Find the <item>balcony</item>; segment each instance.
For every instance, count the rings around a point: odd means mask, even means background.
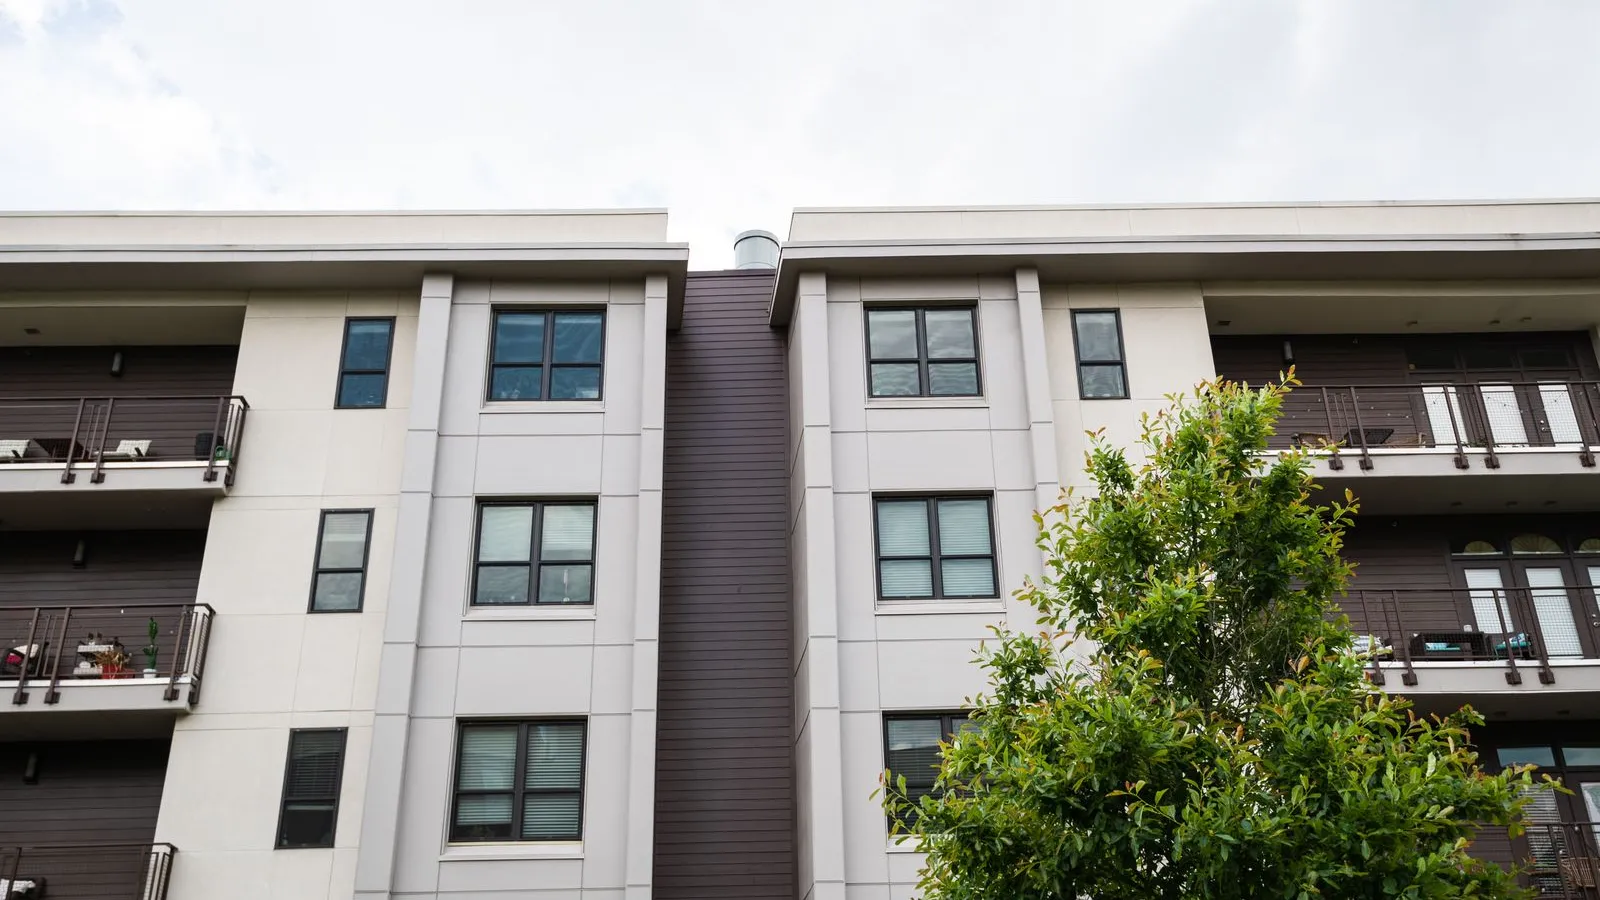
[[[1543,705],[1525,692],[1543,692],[1555,699],[1577,693],[1600,692],[1600,606],[1596,606],[1596,589],[1586,587],[1539,588],[1353,590],[1339,603],[1357,637],[1357,650],[1370,656],[1370,680],[1404,694],[1431,696],[1442,709],[1465,702],[1499,715],[1498,704],[1475,694],[1519,692],[1515,704],[1524,715],[1539,714]],[[1398,674],[1400,685],[1393,685],[1390,679]]]
[[[28,730],[21,718],[46,719],[76,713],[185,713],[199,698],[213,615],[210,605],[200,603],[135,604],[0,609],[0,640],[4,640],[0,671],[0,691],[9,692],[11,704],[0,705],[0,716],[9,716],[8,735]]]
[[[1538,897],[1550,900],[1600,900],[1600,822],[1549,822],[1530,825],[1525,833],[1514,841],[1506,838],[1504,829],[1492,829],[1494,842],[1510,845],[1514,859],[1523,871],[1522,882],[1537,892]]]
[[[1317,477],[1331,488],[1352,488],[1373,511],[1459,511],[1464,505],[1481,510],[1503,510],[1529,498],[1553,498],[1561,505],[1580,508],[1600,502],[1600,480],[1570,477],[1595,474],[1596,454],[1600,449],[1600,383],[1585,381],[1346,385],[1308,385],[1287,396],[1272,448],[1317,447],[1332,451],[1315,463]]]
[[[47,898],[51,900],[166,900],[176,847],[166,843],[144,844],[100,843],[95,844],[0,847],[0,898]]]
[[[0,493],[38,493],[60,498],[64,492],[94,490],[137,492],[179,492],[212,496],[224,494],[235,478],[248,403],[239,396],[123,396],[71,398],[0,398]]]

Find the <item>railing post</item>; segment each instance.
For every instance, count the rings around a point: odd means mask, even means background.
[[[1576,382],[1569,384],[1569,392],[1577,395],[1574,401],[1574,413],[1578,421],[1581,446],[1579,456],[1581,464],[1586,467],[1596,467],[1596,459],[1593,449],[1597,441],[1591,441],[1591,436],[1600,439],[1600,417],[1596,416],[1594,398],[1595,382]]]
[[[80,397],[72,433],[68,439],[68,444],[66,452],[67,457],[61,480],[65,484],[70,484],[74,482],[76,477],[72,470],[78,434],[81,427],[86,400]]]
[[[223,437],[223,446],[226,447],[226,437],[221,431],[224,421],[224,412],[227,407],[229,397],[219,397],[210,439],[207,449],[207,465],[204,472],[203,480],[208,482],[215,481],[217,477],[215,464],[218,436]]]
[[[1350,386],[1349,389],[1352,406],[1352,414],[1355,425],[1354,430],[1358,438],[1361,451],[1360,466],[1363,470],[1371,470],[1373,465],[1359,409],[1359,400],[1354,386]]]
[[[168,702],[176,700],[179,694],[177,687],[177,682],[181,671],[180,661],[183,657],[188,655],[183,643],[185,628],[190,616],[194,614],[194,606],[186,605],[180,609],[178,628],[173,647],[173,654],[169,676],[169,683],[163,695],[163,699]],[[194,633],[191,628],[190,639],[192,644]]]
[[[34,658],[34,648],[40,611],[39,608],[35,608],[32,615],[28,637],[23,650],[22,659],[19,670],[18,684],[13,696],[13,705],[25,705],[29,696],[26,690],[29,671]]]
[[[1515,660],[1517,650],[1515,646],[1515,634],[1510,631],[1512,624],[1506,621],[1506,607],[1510,605],[1510,596],[1501,589],[1492,589],[1492,597],[1505,646],[1508,669],[1504,676],[1508,684],[1517,685],[1522,683],[1522,677]]]
[[[107,398],[104,418],[101,424],[100,435],[95,452],[95,464],[91,476],[91,483],[102,483],[105,477],[103,467],[105,446],[109,433],[109,425],[113,415],[115,398]]]
[[[1370,668],[1369,679],[1374,685],[1382,686],[1387,682],[1379,662],[1380,648],[1374,644],[1379,639],[1372,626],[1372,622],[1366,599],[1366,591],[1358,590],[1356,593],[1362,614],[1362,622],[1368,638],[1370,659],[1369,660]]]
[[[1397,590],[1390,589],[1389,594],[1390,603],[1395,614],[1395,618],[1401,645],[1405,670],[1402,675],[1402,681],[1407,686],[1416,686],[1418,682],[1417,676],[1414,669],[1409,640],[1404,622]]]
[[[239,451],[242,446],[242,436],[249,407],[246,401],[241,397],[237,397],[237,405],[231,407],[236,414],[236,424],[233,429],[230,444],[228,450],[228,466],[224,480],[225,485],[231,487],[235,479],[239,461]]]
[[[1484,463],[1486,468],[1495,469],[1500,468],[1500,463],[1496,454],[1492,420],[1488,411],[1485,396],[1480,383],[1472,386],[1472,393],[1475,400],[1475,412],[1479,415],[1482,426],[1481,434],[1485,452]],[[1513,388],[1513,404],[1517,403]]]
[[[61,629],[51,667],[51,678],[43,702],[48,705],[53,705],[59,702],[60,696],[59,687],[61,676],[61,659],[64,648],[68,639],[71,611],[70,606],[63,609]]]
[[[1326,432],[1329,442],[1332,446],[1332,451],[1328,459],[1328,465],[1331,470],[1342,470],[1344,466],[1343,460],[1339,457],[1338,442],[1334,439],[1336,434],[1330,397],[1327,387],[1322,387],[1320,390],[1325,419]]]

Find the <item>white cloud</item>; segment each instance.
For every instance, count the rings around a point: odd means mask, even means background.
[[[1589,46],[1600,31],[1600,5],[1584,0],[1459,0],[1448,7],[1369,0],[1168,0],[1137,3],[914,0],[788,4],[712,0],[486,1],[447,5],[421,0],[0,0],[0,206],[15,208],[483,208],[668,205],[675,238],[692,241],[696,267],[726,264],[732,235],[751,226],[784,232],[790,207],[830,205],[1598,195],[1600,59]]]

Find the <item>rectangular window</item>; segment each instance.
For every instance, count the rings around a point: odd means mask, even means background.
[[[884,599],[960,599],[997,597],[997,578],[989,496],[954,496],[950,497],[879,497],[875,501],[879,596]]]
[[[391,361],[394,318],[347,318],[345,328],[336,401],[336,408],[383,408],[386,404],[389,366]]]
[[[920,308],[869,308],[866,312],[866,322],[869,374],[869,395],[874,397],[923,396],[978,396],[980,388],[974,307],[941,307]]]
[[[311,612],[359,612],[362,608],[373,512],[369,510],[323,510],[319,528],[310,607]]]
[[[498,841],[581,841],[583,771],[586,727],[582,721],[533,721],[462,724],[459,734],[450,838],[453,842]]]
[[[604,311],[587,309],[583,310],[499,310],[494,315],[488,393],[490,401],[567,400],[598,400],[602,394]]]
[[[957,733],[974,728],[965,713],[927,714],[886,716],[885,721],[886,765],[894,784],[901,775],[906,779],[906,795],[914,804],[923,797],[934,793],[934,786],[941,760],[940,742],[948,743]]]
[[[276,846],[280,849],[333,847],[347,734],[346,728],[332,729],[299,729],[291,731]]]
[[[543,501],[485,502],[479,508],[473,604],[487,606],[540,604],[569,605],[592,603],[596,504],[592,501]]]
[[[1126,372],[1119,312],[1115,310],[1076,310],[1072,315],[1074,342],[1078,363],[1080,397],[1084,399],[1124,399],[1128,397]]]

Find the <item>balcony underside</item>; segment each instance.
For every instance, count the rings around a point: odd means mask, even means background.
[[[1496,467],[1489,466],[1486,451],[1469,449],[1462,454],[1463,468],[1454,449],[1432,448],[1369,451],[1371,468],[1364,468],[1360,454],[1341,449],[1336,463],[1332,457],[1315,460],[1312,471],[1318,481],[1332,496],[1341,496],[1347,488],[1360,502],[1363,515],[1397,514],[1585,511],[1600,508],[1600,469],[1583,466],[1577,447],[1551,448],[1503,448],[1495,451]]]

